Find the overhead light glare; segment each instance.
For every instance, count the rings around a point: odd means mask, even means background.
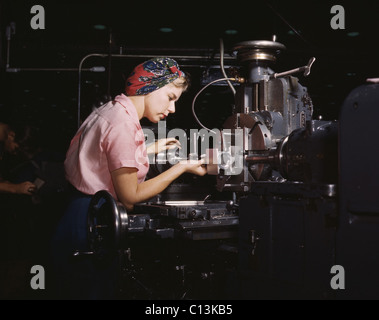
[[[234,29],[227,29],[229,30],[225,30],[225,34],[228,35],[234,35],[238,34],[238,31]]]
[[[106,28],[106,26],[101,24],[96,24],[98,25],[94,25],[93,28],[97,30],[105,30]]]
[[[361,34],[358,32],[350,32],[346,34],[348,35],[346,36],[351,37],[357,37]]]
[[[163,27],[158,30],[164,33],[169,33],[173,32],[173,29],[169,27]]]

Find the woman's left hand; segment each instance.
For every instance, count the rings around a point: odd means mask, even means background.
[[[177,148],[181,149],[181,145],[179,141],[177,139],[173,138],[164,138],[166,139],[161,139],[152,144],[147,147],[147,153],[150,154],[157,154],[161,152],[169,149],[173,149]]]

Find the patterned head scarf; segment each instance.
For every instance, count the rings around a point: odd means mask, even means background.
[[[168,84],[181,77],[185,77],[185,75],[179,68],[179,66],[176,61],[170,58],[153,58],[135,67],[133,71],[128,78],[126,82],[126,93],[128,96],[145,95],[158,89],[163,87]]]

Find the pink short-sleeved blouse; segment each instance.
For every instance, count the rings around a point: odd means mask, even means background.
[[[117,196],[114,189],[111,176],[111,172],[123,167],[128,167],[137,168],[137,172],[138,184],[145,180],[149,167],[144,134],[140,124],[137,112],[131,100],[126,95],[119,95],[112,101],[93,111],[82,125],[72,140],[66,156],[65,165],[66,178],[75,188],[84,193],[92,195],[101,190],[108,190],[117,200]]]

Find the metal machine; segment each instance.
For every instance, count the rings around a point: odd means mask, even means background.
[[[325,132],[335,135],[337,126],[331,122],[319,121],[312,120],[313,110],[313,105],[306,88],[300,84],[298,78],[292,77],[294,73],[304,72],[304,76],[308,76],[315,58],[311,58],[307,66],[276,74],[269,66],[276,61],[278,53],[286,48],[281,44],[271,41],[248,41],[237,44],[234,49],[237,53],[237,58],[245,67],[243,76],[246,80],[244,84],[237,89],[235,100],[238,112],[229,117],[224,124],[224,129],[231,129],[232,136],[239,129],[242,136],[242,143],[241,148],[230,150],[232,158],[243,157],[243,170],[240,174],[231,176],[224,175],[222,171],[218,174],[218,185],[220,190],[232,190],[236,192],[247,192],[251,190],[251,183],[257,181],[279,181],[284,179],[293,181],[318,182],[336,182],[326,169],[328,165],[334,169],[336,152],[335,145],[329,145],[332,153],[326,152],[322,136]],[[331,158],[326,161],[325,156]],[[322,166],[320,162],[328,164]]]
[[[233,49],[241,66],[239,73],[231,75],[229,79],[238,80],[235,96],[235,113],[228,118],[218,136],[218,147],[207,150],[208,167],[217,189],[224,198],[220,200],[204,199],[200,201],[178,196],[173,200],[162,195],[153,201],[136,205],[134,212],[129,213],[103,190],[95,196],[89,216],[89,241],[93,254],[102,257],[111,249],[122,251],[125,262],[123,269],[129,286],[134,283],[149,297],[155,297],[152,282],[157,281],[155,288],[160,287],[157,275],[149,269],[154,276],[142,282],[148,271],[146,266],[157,260],[165,271],[165,286],[171,293],[159,291],[158,297],[181,298],[230,298],[245,299],[264,298],[275,299],[308,298],[325,299],[357,297],[363,290],[341,291],[331,285],[333,266],[340,265],[350,272],[355,290],[358,286],[360,266],[349,254],[344,241],[345,234],[355,251],[352,226],[373,232],[371,222],[376,222],[376,202],[363,196],[363,182],[354,187],[354,176],[349,173],[350,165],[358,164],[359,160],[350,160],[350,138],[348,125],[344,125],[341,132],[338,121],[313,120],[313,105],[307,90],[294,75],[299,72],[308,77],[315,58],[311,58],[306,66],[276,74],[271,68],[285,46],[275,41],[247,41],[235,45]],[[377,86],[371,86],[368,94],[359,92],[346,100],[344,120],[363,115],[359,112],[377,100]],[[369,285],[366,296],[378,297],[374,285]],[[360,260],[370,253],[360,249]],[[378,265],[378,258],[372,257],[372,265]],[[358,147],[352,154],[359,156]],[[363,170],[363,166],[357,166],[357,172]],[[176,279],[174,284],[167,279]],[[204,282],[208,291],[203,291]],[[358,141],[371,141],[363,138]]]
[[[238,298],[329,298],[333,296],[330,287],[330,268],[334,265],[335,249],[333,240],[336,224],[337,208],[338,152],[338,122],[312,120],[313,106],[307,91],[292,74],[303,72],[307,77],[315,58],[311,58],[306,66],[281,73],[276,73],[270,69],[270,64],[274,63],[278,52],[285,49],[282,44],[270,41],[248,41],[236,45],[237,57],[245,66],[246,83],[239,88],[236,95],[236,102],[241,112],[231,116],[225,123],[224,128],[243,129],[243,171],[240,175],[228,176],[218,173],[218,188],[239,192],[239,213],[238,278],[241,279]]]

